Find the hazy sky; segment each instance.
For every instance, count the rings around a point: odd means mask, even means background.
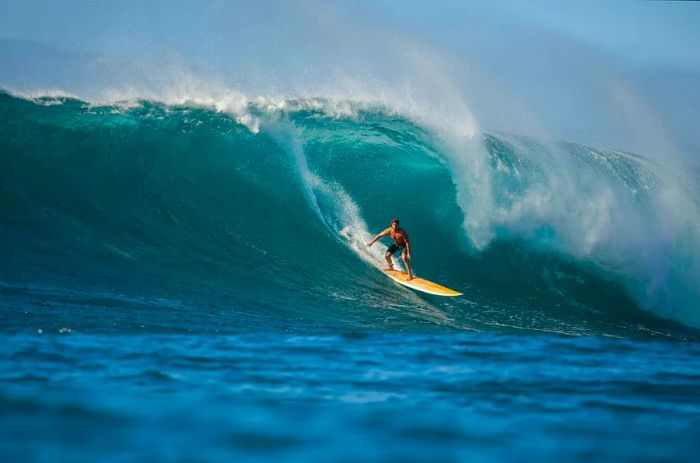
[[[700,72],[697,47],[700,42],[700,6],[696,2],[626,1],[569,2],[565,1],[517,1],[483,2],[448,1],[436,2],[395,0],[382,0],[377,2],[360,2],[359,9],[368,14],[374,10],[386,18],[387,22],[402,22],[417,25],[429,36],[433,33],[439,37],[446,19],[455,14],[459,16],[481,15],[490,11],[513,20],[551,29],[611,51],[623,58],[645,65],[668,65]],[[266,12],[271,20],[278,19],[272,9],[295,9],[295,2],[266,2],[262,8],[254,6],[260,2],[244,2],[160,0],[143,1],[131,0],[93,2],[68,0],[58,2],[50,0],[1,0],[0,33],[3,38],[17,38],[51,43],[75,50],[115,53],[138,54],[144,50],[121,42],[127,35],[150,42],[158,41],[167,46],[184,45],[193,37],[197,40],[217,42],[216,30],[206,30],[218,22],[220,14],[257,11],[262,21]]]
[[[266,94],[362,97],[391,94],[395,100],[410,99],[457,119],[462,111],[471,112],[481,128],[550,136],[655,155],[672,152],[695,160],[700,153],[700,136],[695,128],[700,101],[700,2],[574,2],[530,1],[470,2],[457,1],[431,2],[388,0],[360,3],[311,1],[298,2],[160,1],[78,1],[0,0],[0,86],[12,89],[60,89],[88,98],[106,89],[117,95],[126,88],[136,93],[181,85],[183,80],[206,92],[208,80],[252,94]]]

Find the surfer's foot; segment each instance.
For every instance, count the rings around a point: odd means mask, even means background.
[[[393,267],[393,265],[386,265],[385,267],[384,265],[384,270],[391,270],[395,269]]]
[[[415,278],[414,277],[413,275],[409,275],[407,279],[405,280],[407,281],[409,281]]]

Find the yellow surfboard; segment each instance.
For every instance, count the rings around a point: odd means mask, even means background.
[[[418,291],[424,292],[432,295],[453,297],[462,295],[462,293],[456,291],[441,285],[419,277],[415,277],[407,282],[408,274],[405,272],[391,269],[393,270],[384,270],[389,277],[398,283],[402,285]]]

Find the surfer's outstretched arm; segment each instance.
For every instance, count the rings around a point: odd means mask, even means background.
[[[367,247],[371,247],[378,239],[390,233],[391,229],[392,228],[387,228],[375,236],[367,245]]]

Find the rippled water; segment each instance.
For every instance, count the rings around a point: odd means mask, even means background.
[[[200,335],[95,335],[72,333],[4,335],[0,374],[1,404],[0,425],[6,461],[253,461],[458,461],[476,460],[555,461],[625,460],[630,461],[695,461],[700,451],[700,346],[696,343],[644,341],[598,337],[523,336],[490,334],[344,334],[321,336],[278,334]]]

